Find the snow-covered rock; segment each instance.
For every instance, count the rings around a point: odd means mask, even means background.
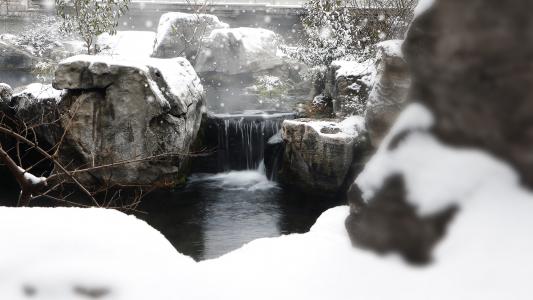
[[[494,244],[513,254],[522,242],[508,237],[523,229],[512,229],[503,223],[510,222],[520,224],[523,220],[510,220],[523,213],[513,209],[533,200],[520,186],[533,187],[532,159],[533,145],[531,117],[533,113],[531,83],[531,66],[524,66],[523,62],[533,52],[533,43],[523,40],[524,34],[533,34],[533,22],[521,3],[503,3],[496,1],[484,1],[482,10],[472,1],[435,1],[433,6],[418,17],[412,24],[403,45],[404,53],[413,82],[409,92],[415,102],[406,109],[356,182],[351,194],[352,213],[347,223],[353,240],[357,245],[383,252],[396,251],[412,262],[426,263],[436,256],[432,251],[448,230],[452,238],[454,226],[472,221],[460,217],[476,219],[476,213],[485,214],[489,221],[474,225],[469,233],[463,233],[463,241],[471,243],[466,236],[494,235]],[[486,26],[488,20],[495,26]]]
[[[215,29],[222,29],[229,28],[229,25],[219,20],[217,16],[206,14],[192,14],[177,12],[169,12],[161,16],[157,30],[157,36],[152,56],[160,58],[168,58],[181,56],[185,56],[190,59],[193,59],[199,49],[202,39],[208,36]]]
[[[528,11],[523,9],[526,1],[511,2],[503,4],[497,1],[484,1],[482,10],[471,1],[435,1],[431,9],[422,14],[412,23],[403,46],[404,52],[413,80],[412,95],[414,100],[420,101],[437,117],[433,130],[438,138],[452,145],[461,146],[480,146],[488,152],[509,162],[517,169],[526,185],[533,188],[533,135],[528,133],[533,131],[533,124],[530,119],[533,114],[533,91],[530,87],[533,82],[533,70],[531,65],[525,63],[533,52],[533,42],[524,37],[533,35],[533,21]],[[486,27],[488,19],[492,25]]]
[[[333,197],[344,193],[353,180],[365,157],[368,146],[363,117],[353,116],[341,122],[335,121],[323,121],[308,119],[287,120],[283,122],[281,137],[284,142],[283,158],[277,176],[278,180],[285,185],[296,187],[304,191],[328,194]]]
[[[118,31],[113,36],[105,32],[97,37],[96,45],[99,50],[99,54],[104,55],[119,56],[123,58],[128,58],[132,59],[139,58],[146,58],[151,56],[156,36],[155,32],[149,31]]]
[[[53,84],[55,88],[67,90],[60,103],[61,107],[75,112],[71,125],[69,118],[61,118],[63,128],[69,128],[66,140],[78,158],[77,164],[102,164],[133,159],[147,158],[155,155],[168,154],[176,155],[187,153],[190,145],[196,136],[205,107],[203,87],[190,63],[185,58],[166,59],[122,60],[107,56],[89,56],[83,55],[69,58],[61,62],[58,66]],[[103,169],[90,173],[92,177],[103,178],[112,173],[112,182],[119,184],[136,184],[149,185],[164,182],[172,185],[178,180],[184,159],[176,157],[162,161],[144,161],[136,163],[124,164],[107,171]],[[61,158],[69,161],[74,158],[69,156]]]
[[[377,76],[366,105],[365,120],[371,142],[374,147],[378,146],[393,124],[397,116],[405,106],[407,101],[407,96],[410,85],[410,78],[408,68],[401,51],[403,40],[392,40],[382,42],[377,45],[377,57],[376,62]]]
[[[326,79],[324,95],[328,98],[332,99],[333,103],[333,112],[338,116],[363,115],[366,107],[368,96],[374,82],[375,72],[375,68],[373,64],[373,60],[369,60],[361,62],[348,60],[337,60],[332,62],[328,70]]]
[[[9,116],[24,122],[28,126],[35,126],[34,131],[45,141],[51,144],[60,136],[61,132],[60,127],[57,121],[58,113],[58,104],[63,93],[62,91],[54,89],[50,84],[33,83],[23,87],[17,88],[10,98],[2,103],[1,107],[3,112]],[[41,124],[48,124],[45,126],[37,126]]]
[[[220,29],[216,29],[207,37],[202,45],[201,50],[197,58],[195,68],[198,73],[204,73],[213,72],[231,75],[256,72],[271,69],[282,64],[282,59],[278,54],[280,38],[272,31],[260,28],[252,28],[240,27],[242,28]]]

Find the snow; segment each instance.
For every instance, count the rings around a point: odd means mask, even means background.
[[[88,64],[88,69],[95,74],[103,74],[111,72],[114,68],[125,67],[135,68],[140,72],[146,74],[152,90],[162,102],[166,97],[162,93],[171,93],[181,99],[188,99],[191,93],[203,93],[203,88],[197,75],[189,62],[184,58],[160,59],[147,57],[134,59],[131,57],[114,57],[102,55],[95,56],[91,55],[78,55],[63,60],[60,65],[76,63],[83,63]],[[162,91],[150,75],[150,67],[158,69],[162,78],[164,78],[168,85],[169,91]]]
[[[360,116],[351,116],[344,120],[340,121],[326,121],[322,120],[306,119],[284,120],[284,125],[293,126],[304,125],[311,128],[320,135],[328,138],[345,139],[350,139],[357,138],[365,129],[364,118]]]
[[[512,169],[503,163],[493,163],[496,159],[485,153],[475,149],[454,149],[443,145],[434,137],[427,132],[433,122],[433,117],[429,111],[419,104],[411,104],[399,118],[398,122],[394,125],[390,133],[384,141],[384,145],[371,160],[356,181],[358,185],[362,190],[364,199],[370,199],[388,176],[399,173],[405,176],[408,193],[408,200],[418,207],[420,214],[430,214],[438,211],[451,204],[460,205],[459,201],[480,190],[484,190],[496,183],[512,186],[518,184],[518,178]],[[416,130],[402,142],[397,150],[391,151],[387,149],[392,137],[405,130]]]
[[[190,258],[176,252],[162,236],[143,222],[115,211],[102,209],[48,208],[0,208],[0,299],[24,299],[23,287],[35,289],[34,299],[85,299],[75,287],[90,289],[104,289],[109,292],[102,299],[318,299],[437,299],[531,299],[533,288],[530,283],[533,273],[533,219],[533,201],[530,193],[518,187],[497,183],[483,192],[471,196],[468,205],[464,205],[454,221],[445,240],[437,246],[435,263],[426,267],[413,268],[394,255],[380,256],[368,251],[352,248],[344,226],[349,210],[346,206],[336,207],[323,213],[308,233],[258,239],[219,258],[196,263]]]
[[[334,60],[331,65],[333,68],[338,67],[336,74],[336,78],[353,76],[356,77],[369,74],[374,72],[374,64],[373,60],[368,60],[360,62],[353,60]]]
[[[98,36],[96,45],[101,49],[100,54],[106,55],[127,57],[130,58],[139,58],[150,57],[152,53],[154,44],[155,43],[156,33],[151,31],[117,31],[116,34],[112,35],[105,33]]]
[[[403,57],[402,48],[403,40],[388,40],[379,43],[375,46],[379,49],[379,55],[382,55],[388,57],[398,57],[402,58]]]
[[[44,182],[46,182],[47,179],[44,177],[37,177],[34,175],[30,173],[24,173],[24,179],[28,182],[29,182],[33,185],[38,185]]]
[[[29,95],[29,101],[34,99],[37,101],[50,100],[54,100],[57,102],[59,102],[64,91],[54,89],[51,84],[33,83],[23,87],[25,88],[13,96]],[[23,103],[19,104],[20,105]]]
[[[415,18],[422,14],[426,11],[433,5],[435,1],[433,0],[419,0],[417,5],[414,11]]]
[[[26,299],[24,291],[34,291],[33,299],[84,299],[91,298],[80,294],[79,290],[106,290],[108,294],[102,299],[170,299],[176,292],[169,279],[162,281],[168,283],[161,286],[161,279],[172,278],[177,282],[181,281],[175,270],[184,270],[189,268],[195,263],[191,258],[178,254],[169,242],[158,232],[143,222],[113,210],[69,208],[0,208],[0,299]]]

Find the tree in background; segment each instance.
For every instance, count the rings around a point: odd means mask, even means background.
[[[301,19],[306,35],[300,42],[298,49],[293,55],[300,60],[310,66],[329,65],[334,60],[351,55],[358,56],[365,56],[371,53],[371,46],[384,39],[402,38],[405,31],[413,16],[413,12],[418,0],[309,0],[304,6],[307,14]]]
[[[116,34],[116,30],[119,18],[127,11],[130,0],[55,0],[57,13],[62,19],[61,30],[66,33],[75,33],[79,34],[85,43],[88,54],[96,54],[97,50],[94,46],[95,41],[97,36],[103,33]]]

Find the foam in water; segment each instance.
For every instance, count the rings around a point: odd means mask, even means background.
[[[212,174],[200,174],[191,176],[190,182],[201,182],[214,185],[220,188],[231,190],[244,190],[248,191],[265,190],[277,188],[277,184],[274,182],[268,179],[265,173],[264,163],[262,161],[256,170],[231,171],[222,173]]]

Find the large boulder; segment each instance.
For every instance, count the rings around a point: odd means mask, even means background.
[[[124,58],[129,58],[133,59],[150,57],[151,55],[156,36],[155,32],[149,31],[118,31],[112,35],[105,33],[98,36],[96,43],[96,45],[99,50],[99,54],[103,55],[120,56]]]
[[[213,30],[229,28],[229,25],[219,20],[217,16],[206,14],[190,14],[178,12],[169,12],[161,16],[157,30],[157,35],[152,56],[159,58],[168,58],[181,56],[185,56],[190,59],[194,59],[203,38],[210,35]]]
[[[533,4],[526,0],[507,2],[492,0],[482,1],[482,9],[479,9],[480,1],[436,1],[432,8],[417,18],[407,36],[404,46],[404,52],[413,76],[413,98],[425,104],[437,117],[433,130],[440,139],[454,145],[482,147],[491,153],[511,163],[520,173],[525,184],[533,188],[533,124],[531,120],[533,113],[533,91],[530,87],[533,82],[533,66],[529,63],[533,49],[533,41],[530,37],[533,33],[533,23],[529,11]]]
[[[358,177],[349,194],[351,213],[346,223],[353,244],[380,252],[398,252],[411,262],[428,263],[432,258],[432,250],[446,231],[446,225],[454,215],[464,224],[481,208],[492,207],[494,219],[503,211],[507,211],[505,198],[514,198],[513,190],[520,190],[519,182],[529,188],[533,188],[533,121],[533,92],[530,87],[533,82],[531,59],[533,24],[529,11],[533,7],[531,1],[523,0],[512,1],[486,0],[482,1],[436,0],[428,10],[422,11],[411,26],[403,46],[404,54],[412,76],[410,98],[416,101],[403,112],[362,174]],[[470,203],[477,203],[470,214],[463,215],[462,208]],[[474,224],[468,235],[478,231],[482,233],[485,229]]]
[[[377,44],[377,58],[376,62],[377,78],[371,92],[366,106],[365,119],[366,126],[368,130],[371,143],[374,147],[378,146],[391,127],[398,115],[405,106],[407,102],[407,96],[410,84],[410,79],[408,67],[405,61],[401,49],[403,40],[392,40],[383,42]]]
[[[281,135],[284,145],[283,157],[278,174],[273,174],[282,184],[310,193],[318,193],[328,196],[334,197],[344,193],[351,183],[365,160],[368,147],[363,117],[353,116],[341,122],[335,121],[322,121],[306,119],[287,120],[283,122]]]
[[[86,181],[105,180],[111,184],[130,185],[175,185],[180,178],[183,164],[186,160],[190,145],[196,136],[204,109],[204,91],[196,74],[187,60],[180,58],[162,60],[150,58],[145,60],[127,61],[104,56],[90,56],[82,55],[69,58],[58,64],[53,85],[55,89],[65,89],[58,104],[62,116],[60,120],[62,129],[68,129],[65,138],[65,144],[60,159],[79,166],[95,166],[136,159],[141,161],[88,172],[89,176],[79,178]],[[156,160],[150,158],[159,155],[172,155],[172,159]]]
[[[280,37],[272,31],[260,28],[252,28],[240,27],[242,28],[220,29],[213,30],[203,43],[196,61],[195,68],[198,73],[208,73],[213,72],[228,75],[233,75],[257,72],[274,68],[278,66],[282,65],[282,59],[278,55],[278,49],[280,41]]]

